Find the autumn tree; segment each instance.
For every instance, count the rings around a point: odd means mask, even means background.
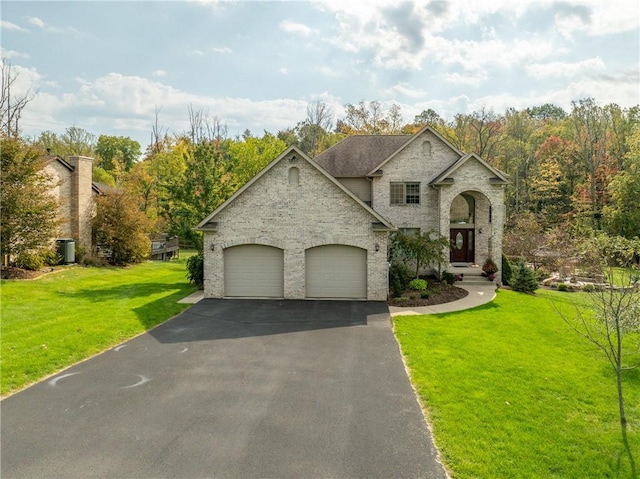
[[[591,98],[572,102],[573,108],[571,114],[573,129],[573,139],[576,146],[576,154],[583,165],[587,174],[588,182],[588,200],[590,204],[589,214],[593,228],[598,229],[600,225],[601,209],[602,205],[601,196],[602,188],[598,189],[599,177],[599,171],[604,165],[607,160],[610,135],[611,116],[608,110],[600,106]]]
[[[2,135],[0,141],[1,168],[0,173],[0,238],[1,250],[4,265],[13,257],[27,253],[39,253],[50,248],[58,226],[57,215],[57,203],[47,190],[53,185],[52,179],[43,173],[44,161],[39,150],[16,137],[9,137]]]
[[[149,234],[151,230],[151,221],[138,209],[136,200],[125,190],[113,190],[106,195],[99,196],[96,201],[96,214],[92,226],[96,245],[110,251],[109,261],[113,264],[118,265],[134,264],[142,261],[149,255],[150,249]]]
[[[640,236],[640,126],[635,129],[628,139],[629,151],[625,156],[622,170],[614,176],[608,185],[608,190],[611,198],[610,203],[603,208],[603,215],[606,227],[610,234],[622,236],[629,239]]]
[[[230,162],[227,153],[229,142],[226,137],[226,128],[218,118],[209,119],[205,112],[189,109],[190,129],[179,141],[185,163],[183,174],[167,187],[168,201],[163,206],[163,213],[167,219],[170,232],[193,243],[197,249],[202,250],[202,238],[201,233],[193,231],[193,227],[213,211],[235,191]]]
[[[349,103],[345,105],[345,120],[338,120],[336,130],[341,133],[348,134],[366,134],[370,135],[383,134],[395,134],[400,132],[402,128],[402,118],[400,106],[394,103],[390,107],[388,111],[384,110],[382,104],[376,100],[368,102],[362,100],[356,105]]]

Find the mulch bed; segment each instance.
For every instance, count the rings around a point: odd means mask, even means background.
[[[15,267],[7,266],[8,267],[3,266],[1,269],[0,274],[1,279],[28,280],[35,279],[47,274],[64,270],[69,266],[46,267],[36,271],[27,270]]]
[[[439,281],[433,278],[427,278],[429,297],[425,299],[420,297],[420,293],[412,290],[405,291],[401,298],[390,298],[387,303],[392,306],[405,307],[414,307],[436,305],[455,301],[463,298],[469,295],[467,291],[452,285],[444,285]]]

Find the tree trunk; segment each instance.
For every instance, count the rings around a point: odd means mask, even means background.
[[[627,424],[624,405],[623,391],[622,386],[621,366],[619,363],[616,367],[616,375],[618,395],[619,408],[620,422],[623,428],[626,428]]]

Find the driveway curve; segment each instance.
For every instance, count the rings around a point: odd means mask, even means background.
[[[98,478],[256,478],[446,478],[407,374],[394,336],[385,302],[217,300],[203,300],[175,318],[150,331],[1,401],[2,462],[0,471],[2,479],[31,477]]]

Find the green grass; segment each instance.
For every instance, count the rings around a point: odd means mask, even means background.
[[[1,393],[5,395],[147,330],[179,313],[188,306],[176,302],[192,293],[194,289],[185,278],[185,262],[190,253],[182,251],[179,260],[168,262],[148,262],[128,268],[86,268],[77,266],[30,281],[5,280],[1,282],[0,310],[1,316]]]
[[[626,371],[624,382],[627,418],[630,422],[627,451],[623,443],[617,408],[617,394],[613,369],[588,343],[569,328],[554,312],[550,299],[567,311],[579,294],[544,291],[535,296],[500,290],[495,302],[464,312],[422,316],[394,317],[395,331],[410,371],[412,380],[425,407],[444,463],[454,478],[635,478],[640,465],[640,370]],[[632,467],[629,450],[635,463]]]

